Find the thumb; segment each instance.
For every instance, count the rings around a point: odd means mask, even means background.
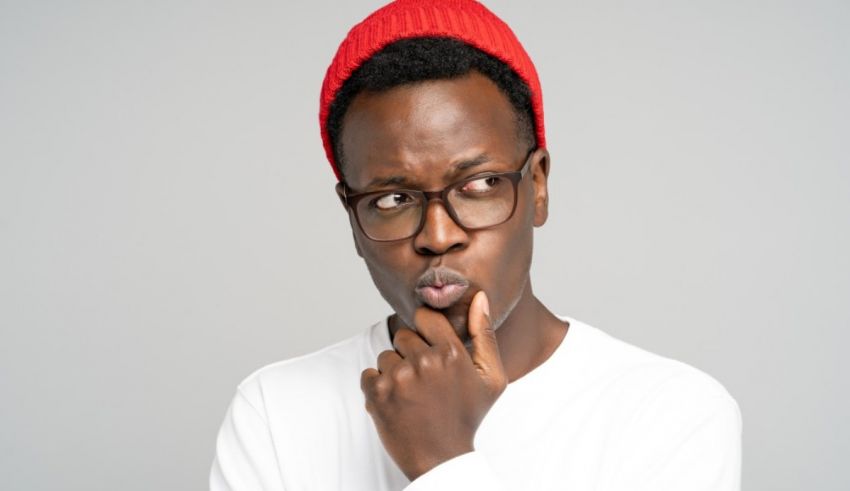
[[[475,294],[469,310],[468,319],[468,329],[472,344],[471,359],[479,373],[488,385],[500,392],[507,383],[495,332],[492,326],[489,311],[489,299],[483,290]]]

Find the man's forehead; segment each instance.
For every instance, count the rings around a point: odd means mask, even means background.
[[[377,179],[390,180],[394,185],[406,176],[422,176],[425,169],[444,174],[456,173],[494,159],[515,147],[517,130],[513,108],[505,95],[487,78],[478,74],[471,74],[461,78],[434,81],[395,88],[387,92],[360,94],[346,114],[342,138],[345,177],[351,186],[367,187]]]

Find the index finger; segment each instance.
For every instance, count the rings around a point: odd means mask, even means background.
[[[415,311],[413,321],[417,332],[422,336],[428,344],[432,346],[439,345],[451,345],[461,350],[465,350],[460,338],[447,318],[441,313],[435,310],[425,307],[420,307]]]

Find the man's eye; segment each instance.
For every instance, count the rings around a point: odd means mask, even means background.
[[[461,189],[462,192],[471,194],[480,193],[487,193],[499,187],[504,179],[499,176],[484,176],[484,177],[467,182]]]
[[[382,195],[376,198],[372,202],[372,206],[380,210],[394,210],[409,204],[413,202],[413,198],[409,194],[394,192]]]

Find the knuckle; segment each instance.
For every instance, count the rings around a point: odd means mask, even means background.
[[[460,355],[458,348],[453,344],[446,344],[441,347],[440,351],[443,358],[448,362],[454,362],[459,359]]]
[[[370,368],[362,372],[361,379],[361,389],[368,403],[382,399],[387,391],[388,390],[386,377],[380,375],[377,370]]]
[[[385,350],[379,354],[377,361],[379,371],[383,372],[389,368],[394,363],[398,356],[394,350]]]
[[[399,343],[409,338],[412,333],[410,329],[406,327],[401,327],[403,328],[398,329],[393,337],[393,345],[397,347]]]
[[[378,377],[375,381],[371,386],[370,391],[370,397],[375,400],[381,400],[387,395],[390,390],[391,386],[391,381],[384,377]]]
[[[417,360],[417,366],[422,369],[430,369],[435,367],[439,363],[434,354],[430,352],[426,352],[421,355]]]
[[[390,375],[393,381],[397,383],[402,383],[406,382],[414,377],[415,373],[413,368],[410,364],[406,363],[401,363],[393,369]]]
[[[418,366],[420,370],[427,372],[432,372],[438,370],[445,365],[445,358],[442,353],[432,351],[428,351],[421,355],[418,361]]]
[[[365,370],[361,373],[361,377],[360,381],[361,389],[365,392],[370,389],[374,382],[375,374],[378,372],[374,369],[370,368]]]

